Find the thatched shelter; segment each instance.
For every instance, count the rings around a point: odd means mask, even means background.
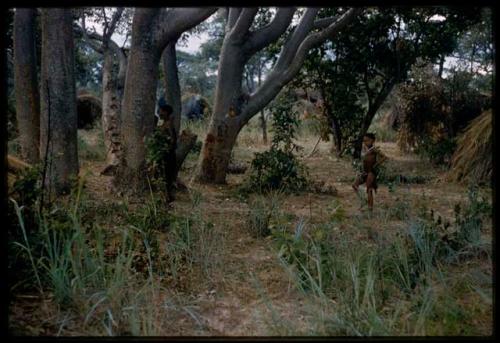
[[[78,125],[78,129],[91,129],[102,116],[102,102],[100,98],[99,98],[89,91],[84,89],[80,89],[77,93],[77,103]]]
[[[448,180],[458,182],[463,182],[467,181],[474,182],[491,182],[492,174],[492,118],[492,110],[487,110],[478,117],[471,121],[464,131],[459,137],[457,143],[457,148],[453,155],[451,162],[451,168],[447,176]]]

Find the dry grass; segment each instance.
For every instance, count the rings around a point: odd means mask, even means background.
[[[472,121],[467,127],[458,139],[457,148],[451,160],[451,169],[447,176],[448,180],[454,182],[462,182],[466,181],[479,182],[486,182],[492,179],[492,130],[492,111],[488,110]]]

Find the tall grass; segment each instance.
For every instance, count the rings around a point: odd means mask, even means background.
[[[35,280],[44,298],[51,294],[55,305],[59,308],[60,316],[65,318],[61,322],[58,334],[65,334],[72,328],[89,335],[160,335],[176,329],[172,318],[187,314],[201,326],[198,316],[189,302],[182,304],[167,285],[173,286],[173,279],[164,279],[167,274],[179,277],[186,267],[202,272],[208,279],[221,264],[223,240],[210,223],[205,222],[201,217],[201,212],[194,210],[191,218],[166,217],[160,224],[151,219],[166,210],[159,209],[160,203],[153,192],[143,207],[136,210],[136,216],[127,217],[129,224],[121,225],[111,233],[100,226],[81,222],[81,205],[83,182],[81,182],[72,202],[67,205],[57,205],[49,212],[42,213],[38,219],[38,231],[25,230],[22,209],[14,203],[25,241],[14,243],[28,255]],[[36,250],[30,243],[36,237],[28,237],[27,232],[36,232],[42,250]],[[170,258],[179,264],[163,263]],[[161,233],[168,233],[167,239],[163,242]],[[116,246],[109,241],[116,241]]]

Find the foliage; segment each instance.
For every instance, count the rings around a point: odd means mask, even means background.
[[[27,168],[21,172],[18,178],[14,183],[11,191],[9,192],[12,194],[16,194],[17,201],[21,206],[30,207],[34,205],[36,201],[39,197],[41,193],[41,165],[34,165],[33,167]]]
[[[285,228],[272,232],[277,253],[297,288],[311,299],[311,318],[306,329],[321,335],[369,335],[424,334],[432,330],[433,325],[441,325],[452,318],[441,310],[443,295],[453,307],[459,304],[450,286],[450,279],[442,267],[468,259],[484,257],[484,253],[492,248],[484,245],[476,233],[481,230],[483,218],[492,209],[486,200],[478,196],[477,188],[470,188],[466,213],[458,214],[453,225],[425,208],[419,217],[404,216],[410,220],[405,230],[388,241],[382,240],[372,243],[349,240],[341,231],[333,231],[332,227],[342,226],[341,219],[332,219],[331,223],[319,225],[308,225],[301,219],[291,232]],[[304,333],[292,329],[291,333]]]
[[[84,43],[77,42],[75,45],[75,76],[77,88],[84,88],[89,89],[98,94],[101,92],[102,84],[102,56]]]
[[[480,114],[484,106],[488,106],[488,100],[483,97],[475,90],[470,87],[470,77],[461,72],[457,72],[447,79],[439,78],[430,65],[423,65],[413,68],[412,73],[412,78],[400,88],[399,99],[401,110],[400,126],[398,134],[398,144],[402,150],[407,151],[413,149],[419,154],[438,164],[448,163],[456,146],[455,140],[458,132],[463,129],[468,122]]]
[[[271,109],[273,114],[272,118],[273,122],[273,136],[270,150],[260,153],[256,153],[251,165],[249,178],[243,188],[250,192],[253,191],[266,191],[274,189],[279,189],[285,191],[298,191],[303,190],[307,187],[306,170],[304,165],[300,163],[293,153],[301,148],[293,142],[297,131],[298,122],[295,111],[293,113],[292,102],[293,98],[290,91],[284,91],[281,96],[276,99]]]
[[[205,99],[212,99],[215,90],[216,76],[212,71],[216,66],[213,66],[205,57],[202,52],[198,52],[195,54],[181,51],[177,51],[177,60],[179,72],[179,83],[183,93],[193,93],[202,95]]]
[[[360,138],[368,128],[375,114],[390,93],[394,85],[406,79],[411,66],[420,58],[426,61],[435,62],[442,54],[449,55],[456,46],[458,34],[479,19],[478,15],[453,8],[438,7],[428,8],[375,8],[366,10],[363,15],[358,16],[349,30],[339,32],[317,49],[310,52],[298,82],[307,87],[312,87],[321,91],[324,104],[324,112],[328,119],[327,124],[331,130],[333,122],[338,128],[332,132],[341,138],[343,152],[351,151],[355,153],[360,147]],[[436,14],[446,19],[442,21],[428,20]],[[333,9],[324,9],[321,15],[328,16]]]

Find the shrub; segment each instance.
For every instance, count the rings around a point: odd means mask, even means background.
[[[295,157],[294,152],[302,149],[293,142],[298,125],[297,115],[293,110],[292,96],[289,91],[285,91],[282,95],[277,98],[271,108],[272,112],[273,126],[273,136],[270,150],[262,153],[256,153],[251,165],[249,175],[247,181],[242,190],[248,192],[260,191],[261,192],[276,189],[280,189],[284,191],[300,191],[307,188],[307,171],[305,166]]]

